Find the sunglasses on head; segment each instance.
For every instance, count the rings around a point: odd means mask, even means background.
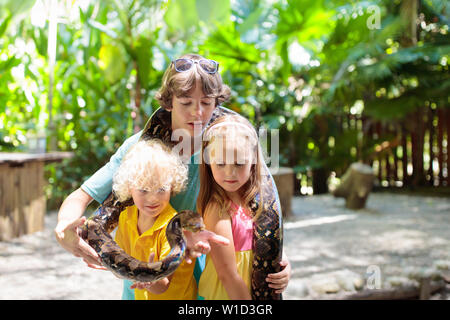
[[[194,64],[198,64],[204,71],[210,74],[213,74],[217,72],[219,67],[219,63],[213,60],[206,59],[196,60],[189,59],[185,58],[180,58],[182,59],[177,59],[173,61],[172,62],[177,72],[184,72],[190,70]]]

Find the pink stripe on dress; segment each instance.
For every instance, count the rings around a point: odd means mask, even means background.
[[[251,217],[247,210],[242,207],[235,204],[231,202],[231,211],[233,239],[234,243],[235,251],[243,251],[252,250],[253,226],[253,222]]]

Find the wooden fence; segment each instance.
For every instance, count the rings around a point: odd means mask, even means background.
[[[357,158],[372,166],[377,178],[375,184],[384,187],[450,187],[450,108],[435,108],[430,106],[421,108],[400,120],[394,121],[378,121],[366,116],[349,114],[335,118],[342,130],[357,129],[359,138],[356,146],[351,146]],[[312,172],[300,176],[300,181],[296,181],[296,186],[300,188],[300,194],[312,194]],[[370,154],[363,153],[368,150],[367,145],[375,141],[375,145]],[[343,172],[337,172],[339,176]]]

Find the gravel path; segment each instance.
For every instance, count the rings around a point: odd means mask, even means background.
[[[378,268],[383,284],[415,268],[426,269],[438,265],[442,268],[450,266],[450,199],[418,196],[398,195],[387,193],[372,193],[369,198],[366,210],[352,211],[345,208],[343,199],[336,199],[329,195],[295,198],[293,202],[293,217],[285,221],[285,231],[284,246],[292,266],[292,279],[284,295],[284,299],[307,299],[323,297],[321,290],[325,287],[329,288],[338,285],[346,290],[352,290],[358,279],[366,286],[368,268]],[[57,244],[52,231],[56,223],[56,212],[49,212],[45,219],[45,230],[9,241],[0,242],[0,299],[120,299],[122,288],[122,281],[108,272],[90,269],[79,259],[72,256]]]
[[[62,248],[56,241],[53,230],[56,225],[57,217],[56,212],[49,212],[45,218],[45,230],[20,237],[10,241],[0,242],[0,289],[0,299],[46,299],[65,300],[86,299],[90,300],[103,299],[113,300],[121,298],[122,286],[122,280],[118,279],[109,272],[91,269],[80,259],[73,256]]]
[[[420,271],[426,272],[438,268],[450,268],[450,199],[444,198],[391,194],[391,193],[371,193],[365,210],[353,211],[345,208],[345,200],[335,198],[330,195],[319,195],[311,197],[295,198],[293,204],[294,217],[285,223],[285,249],[293,268],[293,275],[285,295],[287,299],[318,298],[326,288],[333,290],[337,282],[341,289],[348,287],[350,292],[353,286],[345,281],[351,278],[358,280],[365,288],[368,275],[374,270],[380,271],[381,288],[389,287],[391,283],[401,281],[410,273]]]

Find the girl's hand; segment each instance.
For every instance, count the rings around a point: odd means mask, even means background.
[[[187,242],[187,247],[186,252],[185,259],[188,264],[192,263],[192,259],[195,259],[203,254],[207,254],[211,249],[210,243],[221,245],[225,246],[229,244],[229,240],[222,236],[218,235],[213,232],[207,230],[203,230],[199,232],[194,233],[184,229],[184,234],[186,238]]]
[[[281,265],[282,269],[279,273],[268,274],[268,275],[265,281],[269,283],[269,287],[275,289],[275,293],[282,293],[286,288],[288,284],[291,274],[291,267],[289,262],[286,257],[283,253],[283,257],[280,263],[280,267]]]

